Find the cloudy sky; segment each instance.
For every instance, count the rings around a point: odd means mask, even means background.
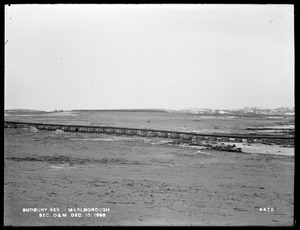
[[[146,108],[206,108],[219,109],[238,108],[248,106],[258,106],[272,108],[283,106],[294,106],[294,9],[292,5],[160,5],[13,5],[5,7],[5,92],[5,109],[36,109],[49,111],[56,109],[119,109]]]

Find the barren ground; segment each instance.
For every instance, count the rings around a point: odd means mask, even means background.
[[[61,133],[46,131],[31,132],[23,129],[5,129],[5,138],[4,221],[5,225],[21,226],[86,225],[90,226],[105,225],[197,225],[205,226],[228,225],[247,226],[251,225],[278,226],[293,226],[294,188],[294,156],[287,154],[282,149],[282,155],[255,153],[240,153],[203,150],[164,144],[165,139],[132,137],[116,137],[103,134]],[[105,217],[89,217],[71,217],[71,213],[67,212],[68,208],[110,208]],[[67,217],[53,217],[53,212],[49,212],[50,217],[39,217],[38,213],[24,213],[22,208],[59,208],[59,213],[68,213]],[[268,207],[274,210],[264,212],[259,209]]]
[[[269,116],[236,116],[214,115],[207,115],[185,114],[161,112],[138,112],[116,111],[68,111],[70,112],[48,113],[25,113],[25,114],[17,112],[13,113],[5,113],[5,121],[16,121],[57,124],[74,124],[81,125],[110,126],[137,128],[145,128],[174,131],[195,132],[199,132],[209,134],[213,133],[232,134],[261,134],[278,135],[289,134],[288,130],[255,130],[256,128],[261,129],[262,127],[266,127],[270,128],[275,127],[277,128],[282,127],[294,126],[294,117],[284,117],[280,116],[270,119]]]

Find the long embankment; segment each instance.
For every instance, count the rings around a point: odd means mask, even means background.
[[[62,130],[66,132],[73,132],[96,133],[101,133],[119,135],[124,135],[148,137],[156,137],[177,139],[190,140],[194,139],[201,140],[213,141],[236,142],[245,142],[252,143],[254,142],[260,143],[289,144],[294,144],[294,137],[284,136],[251,135],[237,134],[205,134],[190,132],[183,132],[162,130],[146,129],[128,128],[122,127],[100,126],[90,126],[74,125],[52,124],[36,123],[22,122],[4,121],[4,128],[25,128],[34,127],[40,130]]]

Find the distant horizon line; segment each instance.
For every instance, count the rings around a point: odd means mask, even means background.
[[[18,110],[37,111],[45,112],[62,111],[72,111],[81,110],[79,111],[86,110],[93,110],[97,111],[98,110],[103,111],[108,110],[114,110],[118,111],[123,110],[158,110],[156,111],[163,110],[165,111],[172,110],[178,111],[183,110],[231,110],[248,109],[246,108],[253,109],[272,109],[289,108],[293,108],[296,106],[285,106],[275,107],[269,108],[271,107],[255,106],[244,106],[246,107],[232,108],[215,108],[199,107],[179,108],[112,108],[94,109],[96,108],[90,109],[86,109],[88,108],[82,109],[77,109],[79,108],[73,109],[57,109],[51,110],[31,109],[20,108],[12,109],[5,109],[5,111],[10,110]]]

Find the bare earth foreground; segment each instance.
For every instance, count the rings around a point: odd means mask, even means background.
[[[111,136],[105,134],[71,133],[44,131],[33,132],[23,129],[5,129],[5,137],[4,224],[15,226],[52,226],[85,225],[89,226],[108,225],[197,225],[205,226],[228,225],[239,225],[289,226],[293,225],[294,190],[294,155],[284,155],[253,153],[241,153],[210,150],[202,150],[176,145],[168,144],[166,139],[152,138]],[[83,208],[97,208],[104,211],[90,211],[84,212]],[[45,208],[44,212],[32,212],[34,208]]]

